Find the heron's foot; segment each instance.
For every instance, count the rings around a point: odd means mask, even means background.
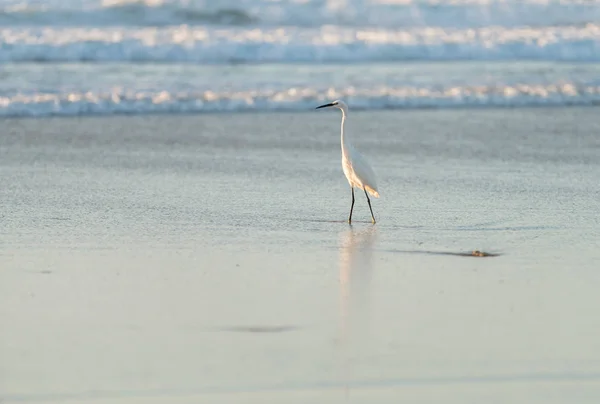
[[[350,217],[348,220],[348,224],[351,224],[352,221]]]
[[[372,224],[376,224],[376,221],[373,217],[372,220]]]

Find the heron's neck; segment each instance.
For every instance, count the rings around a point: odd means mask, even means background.
[[[350,145],[346,135],[345,132],[345,127],[346,115],[342,109],[341,133],[341,146],[343,155],[347,154],[348,149]]]

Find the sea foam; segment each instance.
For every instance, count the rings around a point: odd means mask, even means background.
[[[216,64],[228,63],[351,62],[423,60],[542,60],[565,61],[600,61],[600,25],[590,23],[580,26],[528,27],[524,28],[489,27],[474,29],[447,29],[436,27],[405,29],[381,29],[373,28],[353,29],[341,27],[301,28],[233,28],[197,27],[191,26],[130,28],[116,27],[86,28],[19,28],[0,28],[0,62],[63,62],[68,61],[107,62],[207,63]]]
[[[23,117],[130,114],[163,113],[266,111],[293,111],[310,110],[323,101],[340,98],[344,99],[356,109],[440,108],[457,107],[496,107],[594,105],[600,103],[600,86],[561,83],[548,85],[458,86],[443,88],[411,87],[382,87],[372,89],[342,88],[323,88],[297,87],[280,90],[233,91],[219,92],[210,91],[196,92],[136,91],[124,89],[117,89],[101,92],[80,92],[17,94],[9,96],[0,96],[0,116]]]

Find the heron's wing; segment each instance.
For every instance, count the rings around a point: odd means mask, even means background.
[[[369,193],[375,197],[379,197],[376,177],[374,171],[366,160],[364,156],[354,149],[351,149],[351,161],[352,167],[356,176],[362,183],[365,188]]]

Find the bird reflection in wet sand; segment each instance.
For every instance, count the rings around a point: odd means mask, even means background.
[[[352,379],[351,364],[354,358],[361,355],[361,346],[366,343],[369,326],[370,296],[370,287],[372,271],[372,264],[373,246],[376,240],[377,230],[376,226],[369,226],[365,228],[355,228],[351,226],[341,235],[340,246],[339,269],[340,299],[339,344],[340,351],[341,371],[344,384]],[[345,393],[348,394],[348,386]]]

